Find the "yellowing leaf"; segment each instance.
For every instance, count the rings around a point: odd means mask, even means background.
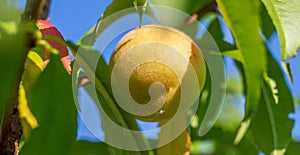
[[[43,69],[43,61],[41,57],[34,51],[29,51],[26,62],[22,81],[19,87],[19,103],[18,108],[22,126],[23,128],[24,135],[26,140],[29,138],[31,130],[36,128],[38,125],[38,123],[36,119],[28,106],[27,98],[31,95],[31,91],[39,76],[42,73]]]
[[[30,135],[30,131],[38,126],[38,123],[36,119],[32,113],[31,112],[29,107],[28,106],[27,98],[26,97],[26,93],[24,88],[22,84],[20,84],[19,91],[19,103],[18,108],[21,121],[23,129],[23,134],[24,132],[25,139],[28,139]]]
[[[37,52],[33,51],[30,51],[28,54],[25,66],[25,69],[23,73],[22,85],[23,85],[26,92],[27,96],[31,94],[32,89],[36,82],[39,76],[43,70],[43,61],[42,59]]]
[[[28,54],[28,59],[32,61],[42,72],[43,69],[43,61],[40,55],[33,51],[30,51]]]

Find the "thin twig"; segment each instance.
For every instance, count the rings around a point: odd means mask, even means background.
[[[180,28],[181,30],[188,26],[189,25],[190,25],[199,19],[203,17],[206,13],[210,12],[214,12],[216,13],[218,12],[217,8],[217,4],[216,1],[213,1],[203,7],[192,15],[192,16],[185,20],[185,21]]]

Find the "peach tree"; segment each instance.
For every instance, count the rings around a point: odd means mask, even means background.
[[[283,154],[294,155],[300,153],[300,143],[291,136],[295,121],[289,116],[295,113],[295,108],[299,102],[293,94],[290,85],[294,82],[293,73],[289,61],[295,57],[300,47],[300,2],[296,0],[248,0],[242,1],[224,0],[113,0],[99,18],[95,25],[76,43],[72,40],[66,40],[48,18],[50,0],[27,0],[25,10],[15,7],[15,1],[1,0],[0,5],[0,69],[1,73],[0,88],[0,155],[14,155],[18,154],[31,155],[39,154],[52,155],[127,154],[143,155],[188,154]],[[78,121],[83,118],[82,110],[84,105],[79,102],[79,89],[85,90],[91,98],[100,114],[104,137],[95,142],[84,140],[76,140]],[[152,139],[146,136],[140,121],[158,123],[156,138]],[[280,60],[267,43],[273,34],[278,34],[280,47]],[[237,72],[233,75],[229,68],[234,68]],[[114,40],[115,44],[111,48],[107,48]],[[98,131],[90,129],[96,135]],[[228,41],[228,36],[233,38]]]

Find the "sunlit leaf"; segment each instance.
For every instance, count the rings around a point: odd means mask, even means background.
[[[30,135],[31,130],[37,127],[38,125],[38,123],[36,119],[32,113],[29,107],[28,108],[28,104],[25,90],[22,84],[20,84],[19,91],[19,104],[18,106],[19,114],[23,129],[23,133],[25,137],[25,139],[28,139]]]
[[[260,103],[258,102],[260,95],[259,91],[261,87],[261,82],[263,74],[265,67],[265,60],[266,54],[263,41],[260,36],[258,31],[259,23],[259,6],[257,2],[258,1],[248,0],[242,2],[238,2],[234,0],[217,0],[218,5],[222,13],[224,19],[226,23],[230,28],[235,38],[236,43],[238,50],[240,50],[244,61],[243,65],[246,77],[246,98],[245,119],[249,117],[252,113],[256,111]]]
[[[113,14],[124,9],[131,8],[129,7],[134,7],[134,0],[114,0],[106,9],[104,13],[103,18],[109,17],[108,16]],[[142,0],[138,0],[137,4],[141,4],[142,2]]]
[[[205,5],[212,1],[210,0],[200,0],[202,1],[194,0],[184,0],[186,1],[178,0],[150,0],[151,3],[149,4],[160,5],[170,7],[177,9],[178,9],[185,12],[189,14],[193,14],[194,13],[204,6]]]
[[[22,83],[24,86],[25,90],[28,95],[26,96],[30,95],[34,85],[39,77],[39,76],[44,69],[43,63],[43,59],[41,57],[37,52],[33,51],[29,51],[28,55],[27,56],[26,64],[25,65],[25,69],[23,75]]]
[[[244,60],[242,55],[240,51],[238,50],[231,50],[233,51],[228,51],[222,52],[222,55],[231,57],[232,58],[244,64]]]
[[[299,29],[300,21],[300,1],[298,0],[262,0],[279,34],[280,43],[281,47],[280,48],[282,53],[282,57],[283,59],[287,59],[292,57],[295,56],[297,51],[300,47],[300,38],[299,40],[300,32],[300,27]]]
[[[21,121],[25,138],[27,140],[29,137],[31,130],[37,127],[38,123],[36,119],[28,106],[27,98],[31,95],[32,90],[36,82],[43,70],[43,60],[39,54],[37,52],[33,51],[29,51],[25,65],[25,69],[23,73],[22,83],[20,84],[19,93],[19,101],[18,108]]]
[[[142,17],[147,5],[147,1],[145,0],[134,0],[133,5],[134,3],[134,6],[136,9],[139,15],[139,19],[140,21],[139,23],[141,26],[142,22]],[[143,7],[138,7],[141,6]]]
[[[59,55],[51,55],[49,63],[44,71],[40,76],[33,90],[31,95],[28,100],[28,104],[32,112],[38,121],[39,127],[33,130],[28,141],[24,145],[20,153],[26,155],[40,155],[41,153],[45,155],[62,154],[67,154],[72,144],[76,138],[76,110],[73,97],[72,92],[71,78],[65,70],[61,61]]]

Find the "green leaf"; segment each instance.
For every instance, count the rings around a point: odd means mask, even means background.
[[[26,92],[23,85],[21,84],[20,83],[19,92],[19,96],[18,98],[19,102],[18,106],[19,114],[23,130],[23,133],[26,140],[29,138],[31,130],[37,127],[38,125],[38,123],[36,119],[32,113],[29,107],[28,106],[27,98],[26,96]]]
[[[300,24],[300,1],[298,0],[262,0],[279,34],[279,37],[281,46],[280,48],[282,52],[282,59],[288,59],[296,55],[297,50],[300,48],[300,38],[299,40],[300,32],[299,26]]]
[[[26,61],[25,65],[25,69],[23,73],[23,76],[22,81],[19,87],[19,102],[18,107],[20,118],[22,125],[23,129],[23,133],[26,140],[28,139],[30,134],[31,130],[37,127],[38,123],[36,119],[28,106],[28,103],[27,98],[32,95],[31,94],[33,88],[40,75],[44,69],[43,66],[43,60],[42,58],[37,52],[33,51],[29,51]],[[41,52],[43,51],[36,48],[36,49]]]
[[[79,46],[72,42],[73,41],[68,40],[67,42],[66,40],[66,43],[70,50],[73,56],[76,56],[77,51],[79,47]]]
[[[282,61],[281,64],[283,69],[291,81],[293,83],[294,83],[294,79],[291,68],[291,64],[288,62],[286,62]]]
[[[298,142],[292,141],[289,145],[286,151],[286,155],[296,155],[300,154],[300,142]]]
[[[108,147],[107,144],[103,143],[104,142],[99,142],[95,143],[86,141],[76,141],[72,146],[69,154],[72,155],[105,155],[109,154],[107,147]]]
[[[96,38],[111,24],[116,20],[119,20],[117,19],[116,19],[108,21],[104,24],[102,24],[102,21],[109,16],[113,14],[128,8],[133,8],[134,6],[134,1],[136,1],[137,5],[142,3],[145,0],[114,0],[106,9],[99,19],[98,20],[97,24],[93,27],[80,39],[79,44],[79,45],[82,44],[83,40],[85,45],[89,45],[93,44]],[[126,15],[125,13],[124,16]]]
[[[265,38],[270,38],[273,33],[275,32],[275,28],[271,19],[264,5],[261,5],[261,27],[263,34],[267,37]]]
[[[135,0],[133,1],[135,8],[137,6],[141,6],[146,5],[144,4],[148,1],[146,0]]]
[[[246,79],[246,98],[245,119],[249,118],[250,115],[258,109],[260,95],[259,91],[261,87],[261,82],[265,68],[265,60],[266,54],[263,41],[259,34],[258,28],[260,24],[259,13],[259,6],[256,0],[246,0],[242,2],[238,2],[234,0],[217,0],[218,5],[222,13],[224,19],[226,23],[230,28],[235,38],[236,43],[238,50],[240,50],[244,62],[243,65],[245,73]]]
[[[204,36],[200,39],[199,43],[200,42],[203,48],[207,48],[208,49],[214,46],[209,44],[212,44],[207,41],[211,39],[206,39],[212,37],[217,45],[219,49],[221,52],[231,50],[236,50],[236,46],[234,45],[232,45],[223,40],[224,35],[221,29],[221,26],[219,21],[218,18],[215,18],[210,25],[208,29],[208,32],[204,34]],[[207,34],[208,33],[210,34]]]
[[[250,128],[253,133],[255,142],[258,146],[260,150],[261,150],[266,154],[276,154],[284,151],[291,137],[291,131],[292,123],[290,119],[289,121],[288,115],[290,111],[286,112],[287,111],[285,105],[280,104],[276,105],[275,99],[273,97],[272,90],[267,82],[264,82],[263,95],[259,109],[256,114],[254,118]]]
[[[85,73],[80,75],[83,76],[92,77],[92,74],[95,74],[95,80],[89,84],[84,86],[85,90],[90,94],[95,103],[99,100],[101,105],[97,104],[98,108],[102,107],[106,114],[113,121],[123,127],[134,130],[139,130],[136,124],[135,119],[133,119],[122,111],[116,104],[112,94],[110,83],[110,74],[111,76],[110,70],[108,66],[98,52],[94,50],[90,47],[81,45],[80,48],[81,52],[77,54],[76,59],[78,64],[83,68],[84,72]],[[130,152],[134,153],[130,151],[122,150],[109,146],[108,149],[111,154],[117,154],[117,155]],[[107,136],[108,135],[112,135],[110,127],[103,123],[104,131],[108,139],[111,138],[116,138],[112,136]],[[88,62],[96,62],[95,58],[100,58],[97,65],[95,69],[97,71],[94,73],[92,71],[92,65]],[[137,145],[143,145],[144,141],[142,135],[138,137],[132,137],[137,141]],[[97,94],[92,94],[93,86],[96,90]],[[136,154],[147,154],[147,152],[134,152]],[[102,122],[106,122],[105,117],[100,117],[102,118]],[[100,113],[101,116],[104,114]]]
[[[147,4],[147,1],[145,0],[134,0],[134,1],[133,3],[135,8],[139,15],[139,23],[140,27],[142,25],[142,21],[143,13],[145,12]],[[139,6],[143,6],[144,7],[139,7]]]
[[[25,63],[27,52],[25,48],[25,39],[24,41],[25,36],[20,26],[17,21],[3,21],[2,14],[9,14],[10,11],[4,13],[0,8],[0,65],[0,69],[1,73],[0,82],[1,89],[0,90],[0,118],[2,118],[4,111],[8,104],[15,104],[15,101],[18,90],[20,80],[21,80],[23,68]],[[8,107],[13,107],[12,105]]]
[[[25,67],[25,69],[23,73],[23,76],[22,83],[24,86],[27,96],[29,95],[30,96],[32,90],[35,84],[38,79],[40,74],[41,74],[44,69],[43,59],[42,58],[37,52],[33,51],[29,51],[28,55],[27,56]],[[40,51],[42,51],[41,49]]]
[[[51,55],[49,63],[44,71],[40,76],[32,92],[32,94],[27,101],[32,112],[36,117],[39,123],[39,127],[33,130],[29,139],[24,145],[20,153],[26,155],[40,155],[41,153],[45,155],[62,154],[67,154],[73,142],[75,141],[76,137],[77,128],[76,119],[77,118],[75,105],[72,93],[72,89],[71,76],[66,72],[60,59],[60,55]]]
[[[123,127],[128,128],[128,124],[125,119],[127,117],[121,115],[121,113],[114,103],[110,103],[104,98],[99,89],[97,89],[97,96],[93,96],[91,92],[93,85],[89,84],[84,86],[85,90],[90,94],[96,104],[98,99],[101,105],[97,104],[99,110],[100,107],[98,106],[102,106],[103,109],[106,114],[109,118],[107,119],[110,119],[116,123]],[[145,155],[149,154],[145,151],[146,152],[136,152],[124,150],[122,150],[111,146],[107,146],[109,147],[107,148],[110,153],[108,154],[121,155],[126,154],[141,155]],[[103,117],[103,113],[100,113],[102,121],[103,130],[104,130],[106,136],[105,139],[109,141],[110,140],[119,140],[114,138],[116,138],[117,137],[112,137],[113,133],[111,133],[110,126],[107,126],[106,121],[106,117]],[[135,137],[136,138],[137,145],[142,144],[143,141],[140,141],[144,139],[138,139],[139,137]],[[131,128],[132,130],[132,125],[130,124],[129,124]],[[137,130],[138,130],[138,128],[134,129]]]
[[[222,55],[231,57],[231,58],[235,59],[235,60],[240,62],[243,63],[244,63],[243,57],[240,51],[238,50],[231,50],[233,51],[228,51],[222,52]]]
[[[194,13],[204,6],[205,5],[212,1],[210,0],[200,0],[202,1],[196,0],[163,0],[150,0],[152,4],[156,5],[160,5],[169,7],[173,8],[178,9],[185,12],[189,14],[193,14]]]
[[[198,135],[198,133],[200,126],[202,123],[205,116],[207,110],[210,103],[212,90],[212,85],[211,78],[210,74],[207,74],[206,78],[205,82],[206,81],[200,96],[199,99],[199,103],[198,108],[196,113],[197,115],[197,119],[193,120],[197,122],[195,122],[195,127],[197,127],[197,133],[194,134],[197,135]],[[206,68],[206,72],[209,73],[209,70],[207,66]]]
[[[9,0],[2,0],[0,3],[0,20],[3,21],[20,21],[21,16],[22,12],[23,11],[19,9],[18,10],[16,6],[17,6],[13,1]]]
[[[112,97],[110,92],[111,90],[106,88],[106,87],[110,87],[110,72],[108,72],[108,67],[103,60],[98,52],[94,50],[89,46],[85,46],[81,45],[80,48],[81,52],[76,54],[76,63],[78,63],[78,67],[80,67],[84,70],[84,74],[81,74],[81,76],[86,76],[90,79],[92,79],[93,75],[96,74],[95,80],[90,82],[94,85],[99,93],[101,94],[104,101],[105,105],[109,107],[108,109],[111,109],[107,111],[112,111],[116,119],[116,121],[126,127],[127,125],[123,118],[123,117],[116,106],[114,102],[114,98]],[[97,68],[91,68],[93,67],[91,63],[88,62],[96,62],[98,61],[99,63],[100,64],[95,67]],[[100,58],[100,61],[96,60],[94,59],[99,58]],[[94,98],[96,102],[98,98]],[[96,73],[93,72],[93,70],[96,70]]]
[[[235,145],[232,143],[235,137],[235,134],[231,132],[227,131],[225,131],[221,128],[216,127],[212,128],[210,132],[209,132],[204,136],[199,139],[202,140],[212,140],[215,144],[215,149],[213,153],[211,154],[234,155],[232,154],[241,155],[257,155],[259,151],[249,140],[245,138],[237,145]]]
[[[289,143],[291,139],[291,131],[293,127],[293,121],[287,116],[294,111],[293,103],[293,99],[290,91],[286,84],[284,77],[283,72],[278,64],[273,57],[269,53],[268,62],[268,74],[271,79],[274,80],[272,84],[268,78],[264,83],[263,90],[262,94],[263,94],[260,107],[252,122],[251,129],[253,133],[255,142],[264,153],[268,154],[282,151],[286,148]],[[278,96],[274,92],[278,91]]]
[[[134,7],[134,0],[114,0],[106,9],[104,13],[103,18],[105,18],[119,11],[129,8]],[[141,4],[142,2],[142,0],[137,0],[140,1],[136,4]]]

